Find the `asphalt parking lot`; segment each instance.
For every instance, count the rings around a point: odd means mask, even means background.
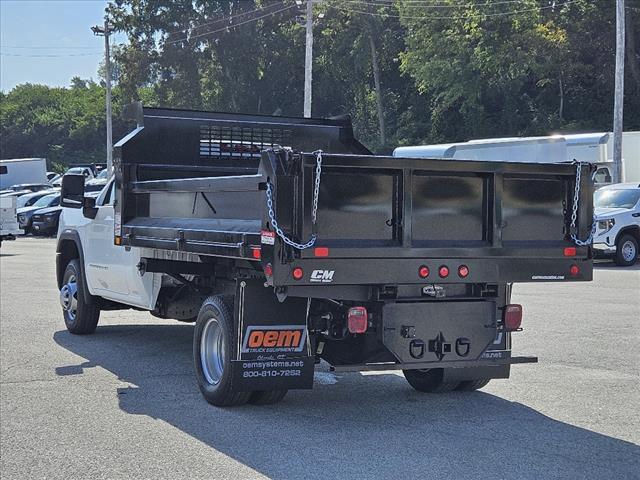
[[[640,478],[640,266],[623,269],[606,262],[598,265],[593,283],[516,285],[513,300],[524,305],[524,331],[515,335],[514,349],[517,354],[538,354],[541,363],[513,367],[511,380],[495,380],[479,392],[432,395],[418,394],[397,374],[386,372],[373,375],[317,373],[314,391],[292,391],[280,405],[218,409],[207,404],[199,395],[191,369],[192,325],[160,320],[142,312],[103,312],[96,335],[79,338],[66,333],[59,307],[54,272],[55,239],[26,238],[3,243],[0,258],[0,476],[3,480],[31,478],[172,478],[324,478],[436,478],[441,479]]]

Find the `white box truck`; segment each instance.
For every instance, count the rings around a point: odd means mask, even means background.
[[[46,158],[22,158],[20,159],[10,159],[0,160],[0,190],[8,189],[12,186],[18,184],[26,184],[47,183],[46,168]]]

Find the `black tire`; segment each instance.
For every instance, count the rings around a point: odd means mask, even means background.
[[[638,240],[629,234],[624,234],[616,241],[616,251],[614,259],[615,263],[620,266],[630,266],[635,264],[638,259]]]
[[[490,379],[480,379],[460,382],[456,388],[456,390],[461,391],[474,391],[484,387],[490,382]]]
[[[407,381],[412,387],[418,391],[428,393],[443,393],[451,391],[457,387],[459,382],[443,382],[443,376],[444,370],[441,368],[433,368],[435,369],[421,370],[403,370],[403,373]]]
[[[246,403],[249,399],[252,392],[242,392],[237,390],[231,374],[230,361],[236,356],[237,340],[233,327],[233,296],[210,296],[203,303],[198,315],[194,331],[193,349],[195,373],[198,385],[203,396],[210,404],[221,407],[237,406]],[[212,356],[203,351],[203,336],[207,335],[208,328],[216,329],[220,333],[222,347],[220,371],[214,372],[215,365],[211,364],[207,367],[202,365],[210,360]],[[211,327],[206,326],[211,323]]]
[[[95,332],[99,320],[100,310],[95,302],[87,302],[89,295],[84,288],[85,283],[83,273],[78,259],[73,259],[67,265],[63,277],[63,286],[61,290],[61,303],[63,306],[63,315],[66,327],[69,332],[73,334],[91,334]],[[68,308],[65,308],[65,298],[68,302]]]
[[[268,405],[277,403],[281,401],[287,394],[288,390],[273,390],[269,391],[253,391],[248,401],[248,402],[255,405]]]

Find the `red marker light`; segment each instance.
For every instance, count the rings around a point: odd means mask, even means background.
[[[418,272],[420,277],[422,278],[426,278],[429,276],[430,272],[428,267],[423,265],[419,267],[419,271]]]
[[[565,257],[575,257],[577,254],[576,247],[565,247],[563,253]]]
[[[264,272],[266,276],[270,277],[273,275],[273,271],[272,266],[269,262],[264,268]]]
[[[314,256],[317,257],[328,257],[329,255],[329,248],[327,247],[316,247],[314,250]]]
[[[465,265],[461,265],[458,269],[458,275],[462,278],[466,278],[469,274],[469,268]]]
[[[505,306],[504,310],[504,314],[503,318],[505,329],[509,331],[513,331],[517,330],[521,327],[522,317],[522,306],[518,304],[510,304]]]
[[[259,248],[252,248],[252,257],[255,259],[261,259],[261,249]]]
[[[446,278],[449,274],[449,270],[447,266],[441,266],[439,269],[439,276],[442,278]]]
[[[292,273],[293,278],[296,280],[300,280],[303,278],[304,274],[303,269],[299,267],[295,267]]]
[[[575,264],[570,266],[569,272],[571,276],[576,276],[580,274],[580,268],[576,265]]]
[[[348,322],[348,331],[353,334],[365,333],[367,329],[368,325],[368,313],[366,308],[361,306],[357,306],[355,307],[351,307],[348,311],[347,318]]]

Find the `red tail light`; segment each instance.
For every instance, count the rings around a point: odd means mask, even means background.
[[[351,307],[348,311],[347,317],[348,331],[353,334],[365,333],[367,329],[368,325],[368,313],[366,308],[361,306]]]
[[[292,273],[293,278],[296,280],[300,280],[303,278],[304,274],[303,269],[299,267],[295,267]]]
[[[261,249],[259,248],[252,248],[252,257],[255,259],[261,259]]]
[[[426,278],[428,277],[430,272],[428,267],[423,265],[424,266],[419,267],[419,271],[418,272],[420,277],[422,278]]]
[[[577,253],[576,247],[565,247],[563,253],[565,257],[574,257],[578,254]]]
[[[575,265],[571,265],[569,271],[570,275],[575,277],[576,276],[580,274],[580,269],[577,265],[573,264]]]
[[[518,304],[505,305],[503,318],[505,329],[509,331],[513,331],[517,330],[521,327],[522,319],[522,306]]]
[[[443,266],[439,267],[439,276],[442,278],[446,278],[449,274],[449,270],[447,266]]]
[[[316,247],[314,250],[314,256],[317,257],[328,257],[329,255],[329,248],[327,247]]]
[[[264,272],[266,276],[270,277],[273,275],[273,271],[272,266],[269,262],[264,268]]]
[[[458,269],[458,275],[462,278],[466,278],[469,274],[469,268],[465,265],[461,265]]]

